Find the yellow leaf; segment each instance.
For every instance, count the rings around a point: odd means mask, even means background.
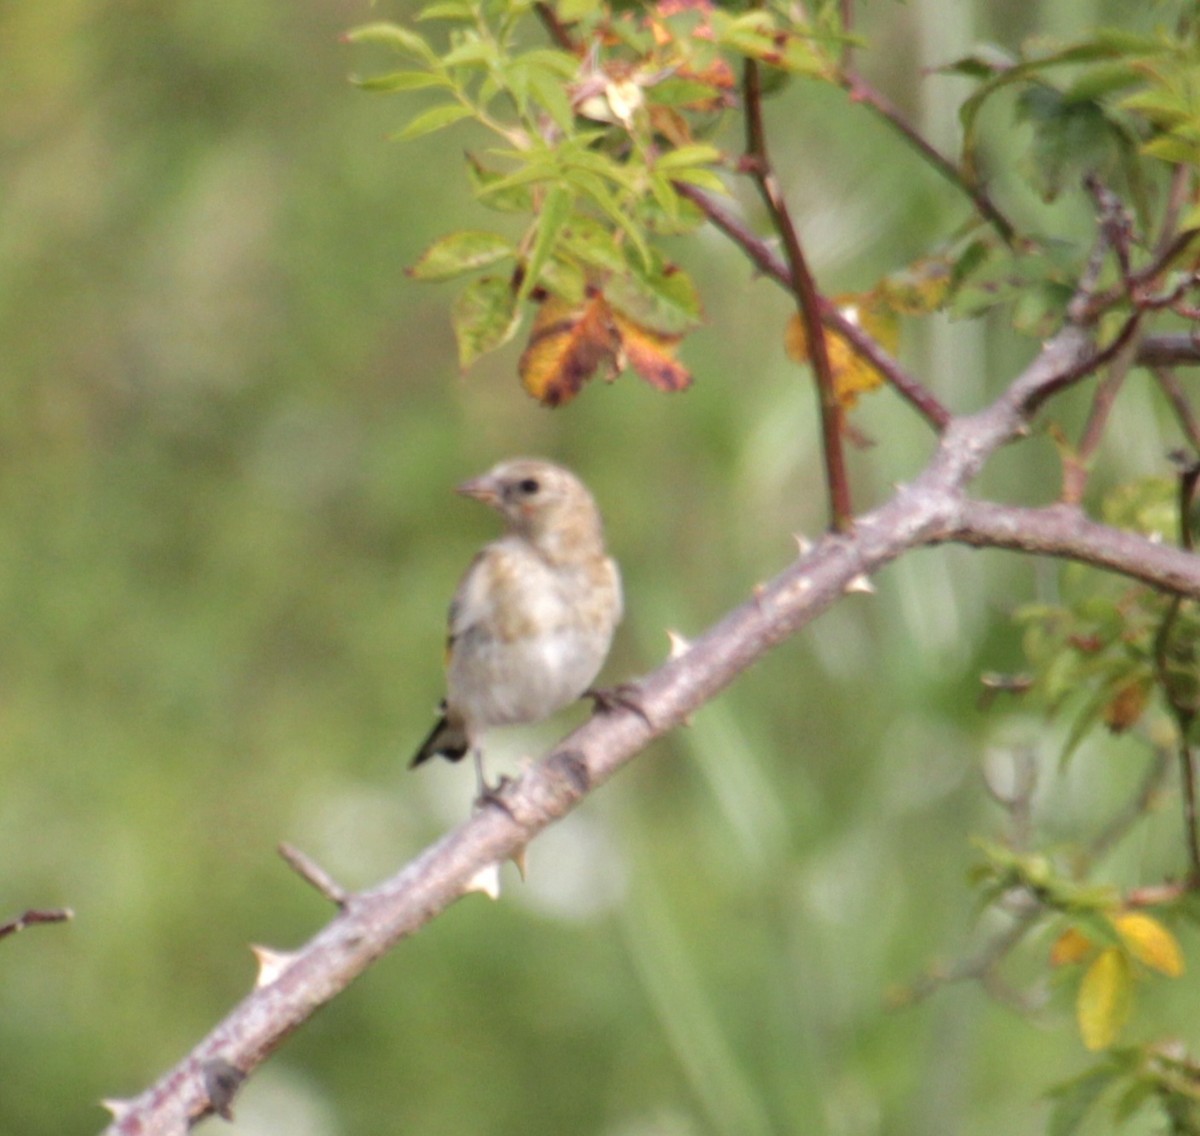
[[[1052,946],[1050,954],[1050,963],[1054,966],[1061,966],[1081,962],[1093,949],[1094,945],[1090,939],[1077,929],[1073,927],[1063,932]]]
[[[1090,1050],[1100,1050],[1112,1045],[1130,1013],[1132,976],[1128,960],[1119,948],[1111,947],[1100,952],[1083,976],[1078,993],[1076,1005],[1077,1019],[1084,1045]]]
[[[1143,913],[1131,912],[1110,917],[1111,921],[1131,955],[1145,965],[1169,977],[1180,977],[1184,971],[1184,961],[1178,942],[1171,932],[1156,919]]]
[[[827,328],[825,337],[837,398],[844,409],[852,408],[861,394],[877,388],[885,382],[884,376],[869,362],[858,355],[843,337]],[[872,293],[842,295],[833,299],[843,317],[861,327],[889,352],[894,352],[899,342],[899,327],[895,312],[885,305]],[[791,359],[801,363],[809,361],[809,348],[803,320],[797,313],[790,318],[785,333],[785,348]]]
[[[1106,726],[1112,733],[1121,733],[1129,729],[1140,719],[1149,699],[1150,685],[1148,681],[1141,679],[1133,679],[1118,687],[1103,708],[1103,718]]]

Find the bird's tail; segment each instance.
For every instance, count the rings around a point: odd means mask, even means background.
[[[435,756],[441,755],[452,761],[459,761],[467,752],[470,745],[466,731],[461,722],[453,721],[448,714],[444,699],[439,708],[439,719],[428,736],[418,750],[410,763],[410,768],[414,768]]]

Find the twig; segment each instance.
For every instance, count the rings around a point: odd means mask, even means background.
[[[28,909],[20,915],[4,923],[0,923],[0,939],[17,933],[30,926],[41,924],[58,923],[71,920],[74,916],[73,910],[67,908],[60,909]]]
[[[795,300],[804,331],[818,391],[831,528],[836,531],[848,531],[852,524],[852,507],[844,456],[842,424],[843,412],[838,395],[821,316],[821,298],[769,157],[762,114],[761,76],[757,61],[747,58],[744,64],[742,85],[746,130],[746,153],[744,164],[756,184],[784,246],[788,268],[788,286]]]
[[[1184,434],[1192,448],[1193,452],[1200,453],[1200,424],[1192,408],[1191,403],[1171,369],[1163,367],[1150,367],[1151,373],[1169,401]]]
[[[823,323],[844,338],[857,355],[871,363],[894,389],[904,398],[940,433],[951,419],[951,413],[917,378],[890,355],[864,330],[844,317],[829,300],[822,300],[820,310]],[[790,289],[791,281],[788,267],[772,246],[752,232],[743,221],[705,191],[683,182],[674,182],[674,187],[678,193],[694,203],[714,226],[731,239],[763,274]]]
[[[1097,384],[1080,440],[1073,453],[1066,460],[1063,479],[1063,500],[1065,504],[1077,505],[1082,501],[1091,462],[1103,439],[1114,404],[1131,368],[1136,347],[1136,339],[1131,336],[1122,352],[1114,357],[1104,378]]]
[[[1190,868],[1189,880],[1200,887],[1200,830],[1198,826],[1197,779],[1194,756],[1189,738],[1197,714],[1192,687],[1194,680],[1196,646],[1190,641],[1173,644],[1173,634],[1185,600],[1175,595],[1168,607],[1154,640],[1154,658],[1157,680],[1174,718],[1178,735],[1177,751],[1182,780],[1185,836]],[[1178,513],[1181,547],[1191,553],[1194,544],[1190,515],[1192,500],[1200,475],[1200,460],[1188,463],[1180,472]],[[1186,692],[1181,696],[1180,683],[1171,665],[1182,660],[1171,658],[1173,653],[1183,653],[1182,663],[1187,667]]]
[[[571,35],[568,29],[559,18],[553,7],[548,3],[539,1],[533,5],[535,13],[550,37],[557,46],[565,51],[574,53],[578,50],[578,46]]]
[[[859,518],[852,533],[830,534],[743,603],[637,683],[641,715],[620,705],[580,726],[506,791],[503,808],[482,809],[386,882],[355,895],[311,941],[262,970],[258,986],[172,1070],[135,1099],[110,1102],[115,1118],[106,1136],[182,1136],[198,1120],[229,1102],[213,1098],[204,1070],[232,1068],[248,1077],[291,1033],[388,950],[470,892],[484,869],[509,859],[626,765],[655,738],[680,725],[757,661],[835,604],[855,583],[916,548],[949,541],[1037,551],[1104,566],[1167,590],[1200,598],[1200,557],[1095,523],[1067,509],[1030,510],[971,501],[963,490],[997,449],[1021,435],[1025,426],[1024,405],[1095,354],[1085,332],[1070,326],[1049,341],[1032,364],[991,407],[950,423],[927,469],[884,504]]]
[[[964,178],[960,168],[937,149],[908,121],[898,107],[860,75],[844,67],[837,79],[853,101],[867,106],[898,132],[925,160],[937,173],[969,198],[980,215],[993,227],[1004,242],[1011,247],[1015,242],[1016,228],[994,203],[982,185]]]
[[[286,842],[281,842],[278,846],[278,852],[291,868],[324,897],[339,908],[344,908],[351,897],[350,893],[334,880],[333,877],[307,855]]]
[[[1138,365],[1151,367],[1192,366],[1200,364],[1200,336],[1192,332],[1185,333],[1167,333],[1144,337],[1139,344],[1135,359]]]

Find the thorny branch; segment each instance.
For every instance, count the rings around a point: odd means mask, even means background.
[[[991,406],[971,414],[954,416],[926,387],[820,296],[770,166],[763,135],[757,65],[750,61],[744,76],[748,131],[746,169],[756,179],[786,249],[783,257],[703,191],[683,184],[676,186],[763,271],[790,289],[802,314],[821,392],[825,446],[835,529],[689,644],[680,640],[667,661],[632,686],[637,708],[619,701],[599,712],[503,791],[503,807],[485,807],[390,878],[370,890],[348,893],[304,855],[285,849],[289,864],[339,908],[328,924],[294,952],[259,948],[260,974],[254,990],[161,1080],[134,1099],[107,1102],[114,1116],[106,1136],[181,1136],[208,1114],[228,1116],[238,1087],[290,1034],[400,940],[413,934],[471,891],[492,890],[483,882],[647,747],[725,689],[746,669],[898,557],[921,548],[950,542],[1081,561],[1129,576],[1174,595],[1200,601],[1200,556],[1095,522],[1070,502],[1031,509],[971,499],[966,490],[995,451],[1027,434],[1031,419],[1046,401],[1128,351],[1135,363],[1163,367],[1200,362],[1200,339],[1189,335],[1143,336],[1141,313],[1153,304],[1149,290],[1183,248],[1178,240],[1162,240],[1149,267],[1132,270],[1126,234],[1110,224],[1106,235],[1122,266],[1122,282],[1110,298],[1086,288],[1070,309],[1071,319]],[[850,501],[841,455],[840,419],[822,327],[831,328],[874,365],[936,431],[936,447],[921,475],[850,527]],[[1019,911],[1016,923],[958,969],[989,979],[995,961],[1028,930]],[[1092,330],[1093,317],[1111,305],[1131,300],[1132,313],[1114,340],[1099,348]],[[556,43],[571,42],[547,5],[534,6]],[[976,205],[1003,234],[1006,222],[977,197]]]
[[[939,543],[958,542],[1084,561],[1131,576],[1167,591],[1200,599],[1200,556],[1087,520],[1080,511],[1063,506],[1030,509],[970,500],[964,491],[994,451],[1022,435],[1041,391],[1084,376],[1104,358],[1084,330],[1070,326],[1053,338],[999,400],[984,410],[949,422],[925,471],[880,507],[860,517],[852,533],[830,534],[709,629],[635,684],[640,713],[618,704],[573,732],[505,792],[505,808],[485,808],[424,852],[397,875],[370,890],[344,896],[343,906],[323,930],[294,952],[260,951],[260,983],[196,1048],[156,1084],[134,1099],[108,1103],[115,1117],[107,1136],[181,1136],[201,1117],[230,1108],[225,1086],[240,1083],[296,1028],[389,949],[478,886],[482,874],[520,853],[541,831],[569,812],[656,738],[675,728],[775,646],[800,630],[871,575],[907,552]]]

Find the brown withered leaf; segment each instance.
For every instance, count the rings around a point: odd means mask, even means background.
[[[615,377],[621,346],[621,338],[610,308],[601,293],[591,293],[579,305],[552,295],[542,302],[532,328],[528,344],[518,364],[519,375],[528,393],[545,405],[558,406],[570,401],[599,368],[605,368],[609,377]]]
[[[620,335],[622,355],[626,363],[639,375],[657,389],[668,392],[684,390],[691,385],[693,378],[687,368],[675,358],[675,351],[682,339],[681,335],[666,335],[654,332],[615,311],[611,314]]]
[[[602,291],[593,287],[581,303],[551,295],[541,303],[528,343],[517,368],[526,391],[545,405],[557,407],[571,400],[598,371],[610,381],[627,366],[657,389],[670,393],[688,388],[693,380],[691,373],[674,355],[683,336],[654,331],[611,306]]]
[[[1118,687],[1103,708],[1103,719],[1108,729],[1113,733],[1122,733],[1129,729],[1140,719],[1149,699],[1150,691],[1150,684],[1148,680],[1135,678]]]

